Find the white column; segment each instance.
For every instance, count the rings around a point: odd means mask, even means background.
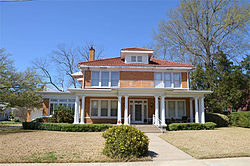
[[[122,124],[121,119],[121,100],[122,96],[118,96],[118,107],[117,120],[117,124],[120,125]]]
[[[198,98],[196,95],[195,100],[195,123],[199,123],[199,118],[198,105]]]
[[[166,119],[165,112],[165,96],[161,96],[161,118],[162,124],[160,125],[165,126],[166,126],[165,117]]]
[[[80,108],[79,96],[76,96],[75,103],[75,109],[74,120],[74,124],[79,124],[79,106]]]
[[[158,100],[159,96],[155,96],[155,114],[156,120],[155,118],[156,125],[159,125],[159,120],[158,122],[159,116],[159,106],[158,102],[160,102]]]
[[[193,120],[193,101],[192,103],[193,99],[191,97],[190,99],[190,121],[192,124]]]
[[[200,101],[201,99],[201,111],[200,109],[201,115],[201,123],[203,123],[204,125],[205,121],[205,116],[204,103],[204,97],[201,97]]]
[[[125,125],[129,125],[128,120],[128,96],[125,96],[125,106],[124,119],[124,123]]]
[[[84,124],[84,120],[85,116],[84,118],[85,110],[85,96],[82,96],[81,110],[81,119],[80,124]]]

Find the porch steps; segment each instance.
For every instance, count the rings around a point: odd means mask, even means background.
[[[147,125],[143,124],[136,124],[132,125],[132,126],[140,130],[145,133],[161,133],[160,129],[159,129],[153,125],[151,124],[145,124]]]

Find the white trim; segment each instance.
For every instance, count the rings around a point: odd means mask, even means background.
[[[190,121],[192,124],[193,120],[193,99],[190,98]]]
[[[198,103],[198,98],[196,95],[195,100],[195,123],[199,123],[199,115],[198,106],[199,108]]]
[[[81,109],[81,116],[80,114],[81,118],[80,124],[84,124],[85,122],[84,123],[85,109],[85,96],[80,97],[82,98]]]

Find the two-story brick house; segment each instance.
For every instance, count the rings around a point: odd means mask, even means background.
[[[189,73],[195,68],[193,65],[182,63],[163,60],[152,58],[153,50],[151,49],[133,47],[121,49],[119,57],[103,59],[95,59],[95,50],[90,48],[90,56],[88,61],[78,63],[79,72],[72,74],[82,84],[82,88],[76,88],[68,89],[68,92],[41,92],[44,99],[43,109],[44,107],[44,116],[52,115],[55,108],[58,104],[70,107],[75,111],[74,119],[74,123],[110,123],[119,124],[142,123],[153,124],[153,120],[156,125],[165,125],[167,122],[182,121],[182,120],[199,123],[205,123],[204,102],[204,95],[212,92],[206,91],[190,90],[189,81]]]

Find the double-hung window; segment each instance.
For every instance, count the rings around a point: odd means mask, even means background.
[[[101,116],[108,116],[108,100],[101,100]]]
[[[112,117],[116,117],[117,116],[118,102],[119,101],[113,101],[112,99],[111,104],[111,115]]]
[[[119,72],[101,71],[103,72],[96,71],[92,71],[91,78],[91,86],[94,87],[118,87],[119,85]]]
[[[109,72],[101,72],[101,85],[102,87],[106,87],[109,86]]]
[[[119,72],[111,72],[111,87],[114,87],[118,86],[119,80]]]
[[[181,73],[175,73],[173,74],[174,88],[180,88],[181,86]]]
[[[99,76],[100,72],[93,71],[91,77],[91,86],[99,86]]]
[[[131,56],[131,62],[136,62],[136,56]]]
[[[142,56],[137,56],[137,62],[142,62]]]
[[[171,73],[164,73],[164,87],[168,88],[171,87]]]
[[[134,63],[138,62],[136,63],[142,63],[143,61],[143,60],[142,56],[131,56],[131,57],[130,61]]]
[[[91,116],[98,116],[98,100],[92,100],[91,103]]]
[[[162,78],[162,73],[160,72],[156,72],[154,75],[155,83],[155,87],[158,88],[162,88],[163,87],[162,84],[163,83]]]

